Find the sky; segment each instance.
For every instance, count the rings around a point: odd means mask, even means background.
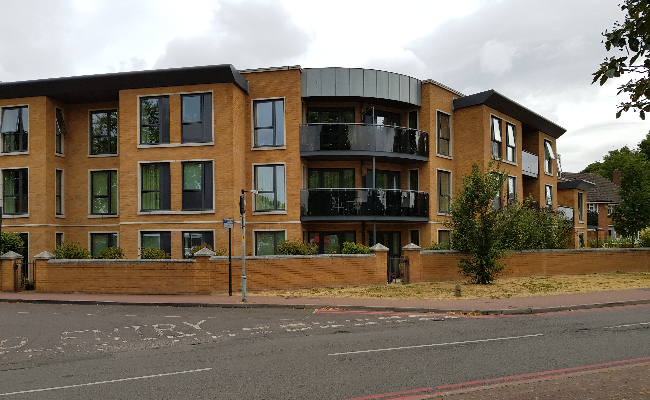
[[[624,18],[618,0],[427,0],[420,1],[288,0],[0,0],[0,51],[0,81],[16,81],[128,71],[230,63],[238,69],[299,65],[305,68],[328,67],[353,67],[385,70],[423,79],[433,79],[467,95],[493,89],[563,127],[568,131],[557,141],[557,151],[561,156],[562,171],[577,172],[621,146],[635,147],[650,130],[650,123],[629,112],[616,120],[616,105],[626,98],[615,95],[622,80],[611,80],[603,86],[591,83],[593,74],[605,57],[618,54],[604,50],[602,33]]]

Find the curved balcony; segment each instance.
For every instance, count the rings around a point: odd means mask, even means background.
[[[344,189],[301,189],[301,221],[381,221],[425,222],[429,220],[429,194],[424,192],[394,189],[371,189],[348,188]]]
[[[375,157],[377,161],[399,163],[422,162],[428,161],[429,151],[429,137],[427,132],[409,128],[392,126],[343,123],[333,124],[301,124],[300,129],[300,142],[301,157],[316,160],[349,160],[351,156],[360,159],[371,159]]]

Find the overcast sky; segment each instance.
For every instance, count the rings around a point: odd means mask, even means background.
[[[612,150],[627,145],[634,147],[650,129],[650,122],[641,121],[635,113],[615,119],[616,105],[623,99],[616,96],[618,80],[603,86],[591,85],[592,75],[606,55],[600,34],[624,17],[616,0],[520,0],[338,1],[276,0],[254,1],[219,0],[0,0],[0,82],[125,71],[229,63],[240,69],[293,65],[305,67],[360,67],[386,70],[424,79],[433,79],[466,94],[493,89],[568,129],[557,143],[563,170],[577,172]]]

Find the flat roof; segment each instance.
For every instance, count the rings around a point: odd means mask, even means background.
[[[217,65],[115,73],[44,79],[37,80],[0,83],[0,99],[46,96],[62,102],[71,104],[119,101],[119,90],[130,89],[177,86],[217,83],[233,83],[247,94],[249,90],[249,83],[232,65],[228,64]]]

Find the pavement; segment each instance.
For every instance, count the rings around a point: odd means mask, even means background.
[[[233,293],[233,297],[226,295],[148,295],[114,294],[44,293],[30,291],[20,292],[0,292],[0,302],[8,302],[64,304],[146,305],[153,306],[196,307],[247,308],[285,308],[308,309],[332,308],[350,310],[400,312],[455,313],[475,313],[485,315],[504,315],[535,314],[597,308],[650,304],[650,288],[583,293],[491,299],[467,299],[461,298],[450,300],[412,300],[363,298],[320,298],[261,296],[250,292],[243,303],[241,293]]]

